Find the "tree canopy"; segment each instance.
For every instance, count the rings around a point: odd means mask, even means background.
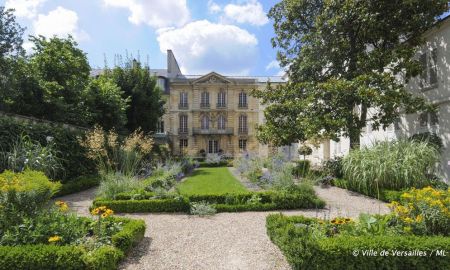
[[[274,21],[275,36],[272,40],[273,46],[278,48],[278,60],[287,70],[289,81],[286,85],[277,85],[269,84],[266,90],[254,91],[254,95],[260,98],[267,106],[265,113],[267,122],[258,128],[258,136],[261,141],[282,145],[298,140],[317,138],[337,139],[342,135],[350,138],[351,147],[358,147],[361,130],[369,121],[374,129],[385,128],[393,122],[400,114],[432,109],[424,100],[414,96],[404,88],[404,83],[421,72],[421,66],[414,57],[417,47],[423,43],[422,34],[438,21],[437,17],[448,9],[446,1],[439,0],[381,1],[347,0],[283,0],[270,9],[269,15]],[[373,115],[368,115],[369,108],[375,109]]]

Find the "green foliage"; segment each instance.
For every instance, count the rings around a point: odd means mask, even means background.
[[[343,158],[339,156],[338,156],[331,159],[324,161],[323,165],[323,169],[326,174],[337,178],[341,178],[343,177],[342,160]]]
[[[98,186],[100,183],[100,177],[96,175],[89,175],[87,176],[80,176],[71,180],[67,182],[62,182],[61,185],[62,183],[60,190],[53,197],[57,197],[75,193],[89,189]]]
[[[443,147],[443,143],[442,140],[436,133],[424,132],[425,133],[421,133],[415,134],[409,137],[409,139],[414,141],[425,142],[436,148],[439,151],[441,151]]]
[[[427,175],[432,175],[435,171],[436,165],[439,160],[439,153],[435,148],[423,142],[403,140],[392,142],[380,142],[370,148],[360,149],[351,151],[343,160],[343,170],[345,178],[350,189],[354,190],[358,190],[365,194],[376,194],[380,189],[399,190],[412,187],[422,187],[430,183]]]
[[[450,267],[450,259],[432,254],[437,250],[445,250],[450,244],[450,238],[438,236],[425,237],[415,236],[386,235],[362,236],[340,235],[333,237],[325,237],[317,238],[313,236],[311,228],[318,220],[299,216],[286,217],[280,214],[273,214],[268,216],[266,222],[267,232],[270,238],[281,250],[291,265],[293,269],[416,269],[429,269],[431,264],[436,269],[446,269]],[[396,256],[392,254],[388,256],[364,256],[361,252],[365,250],[373,250],[379,253],[383,250],[391,251],[412,251],[417,250],[426,252],[426,256]],[[354,249],[360,252],[358,256],[353,255]]]
[[[189,212],[189,200],[185,199],[179,197],[177,198],[161,199],[139,200],[107,200],[99,199],[94,201],[93,204],[95,206],[106,206],[116,212],[128,213],[143,212]]]
[[[93,126],[96,124],[101,125],[104,129],[109,130],[113,128],[117,130],[122,130],[127,122],[126,110],[127,110],[130,99],[128,98],[123,98],[124,94],[120,87],[111,79],[103,75],[95,79],[91,79],[84,93],[84,98],[90,114],[90,125]]]
[[[278,59],[282,67],[287,68],[290,82],[285,85],[268,86],[266,90],[255,90],[253,94],[267,105],[265,112],[266,123],[258,128],[258,138],[264,142],[271,142],[276,145],[285,145],[294,141],[312,139],[335,139],[343,135],[350,138],[350,144],[353,149],[359,146],[361,129],[367,125],[368,108],[377,108],[377,113],[370,118],[373,129],[386,128],[399,116],[399,108],[408,113],[433,109],[423,99],[413,96],[395,76],[402,75],[406,80],[421,73],[419,62],[414,58],[417,46],[423,44],[422,34],[436,23],[440,15],[448,10],[447,1],[417,0],[396,3],[373,1],[309,1],[283,0],[273,6],[267,15],[274,21],[275,36],[272,40],[272,45],[278,48]]]
[[[307,145],[302,145],[298,150],[298,152],[299,154],[304,156],[305,159],[307,155],[311,155],[313,151],[311,147]]]
[[[144,188],[144,184],[143,181],[133,176],[124,175],[120,173],[109,173],[102,176],[102,179],[99,186],[97,191],[97,195],[101,197],[106,199],[110,199],[114,200],[117,194],[125,192],[129,192],[135,190]]]
[[[119,222],[123,224],[122,230],[112,235],[112,246],[105,245],[90,251],[81,245],[62,245],[64,246],[43,244],[14,246],[0,246],[0,269],[4,270],[15,269],[34,269],[38,270],[43,269],[94,269],[103,270],[116,269],[120,260],[124,257],[124,255],[144,237],[145,227],[144,221],[138,220],[132,220],[124,218],[114,218],[114,222]]]
[[[190,214],[195,215],[202,216],[206,216],[213,215],[218,211],[212,205],[205,201],[201,201],[199,202],[194,202],[190,203]]]
[[[161,97],[162,91],[165,89],[159,89],[156,84],[156,78],[150,74],[150,71],[148,67],[142,67],[140,63],[135,60],[127,62],[124,67],[116,67],[111,70],[108,70],[105,76],[113,79],[113,80],[120,88],[123,93],[124,98],[130,98],[130,102],[126,112],[127,116],[127,123],[126,128],[131,132],[139,128],[140,128],[145,132],[156,131],[156,126],[158,121],[164,112],[163,107],[164,102]]]
[[[72,130],[59,126],[54,126],[44,123],[33,123],[21,121],[8,117],[0,116],[0,151],[4,152],[10,152],[14,151],[11,147],[21,135],[26,135],[33,141],[39,142],[41,146],[46,147],[49,143],[47,139],[51,137],[53,150],[57,157],[62,162],[62,170],[54,177],[57,179],[70,179],[78,176],[95,172],[95,164],[86,157],[86,150],[80,146],[77,137],[83,137],[85,132],[78,130]],[[4,170],[5,166],[0,163],[0,171]]]
[[[49,178],[55,179],[55,177],[64,173],[62,169],[62,160],[57,155],[61,156],[61,153],[56,153],[56,147],[53,141],[53,138],[49,139],[46,146],[42,146],[39,142],[32,140],[28,135],[23,135],[18,138],[16,142],[9,146],[10,151],[3,154],[4,162],[6,169],[13,170],[11,171],[20,172],[26,170],[30,170],[43,171]]]
[[[309,160],[300,160],[296,161],[296,166],[293,168],[292,173],[298,177],[303,177],[307,175],[310,169],[310,164],[311,164]]]

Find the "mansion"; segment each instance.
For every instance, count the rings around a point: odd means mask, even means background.
[[[226,76],[213,72],[203,75],[183,75],[171,50],[167,51],[167,69],[155,70],[150,70],[158,79],[158,84],[163,90],[166,98],[165,109],[165,114],[160,122],[157,135],[167,137],[174,155],[186,154],[192,156],[197,156],[210,153],[220,153],[235,156],[241,152],[246,151],[263,156],[267,156],[269,152],[268,146],[260,144],[256,137],[256,126],[264,121],[264,109],[258,100],[250,95],[251,90],[265,88],[268,81],[275,83],[284,83],[283,77],[250,77]],[[288,147],[292,154],[296,155],[296,145]]]

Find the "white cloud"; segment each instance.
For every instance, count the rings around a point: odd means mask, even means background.
[[[256,0],[249,0],[246,4],[242,5],[233,4],[229,4],[224,7],[224,17],[230,19],[238,23],[248,23],[254,25],[260,26],[265,24],[269,21],[261,3]]]
[[[14,14],[18,17],[22,17],[30,19],[32,19],[36,17],[38,8],[45,2],[48,0],[7,0],[5,4],[5,8],[8,9],[15,9],[15,10]]]
[[[208,3],[208,9],[209,13],[216,14],[214,13],[219,13],[222,9],[218,4],[211,0],[209,0]]]
[[[156,28],[161,28],[171,26],[181,26],[190,20],[190,13],[187,6],[186,0],[102,0],[106,7],[112,7],[127,8],[131,14],[128,18],[131,23],[138,25],[143,23]]]
[[[34,33],[36,35],[42,35],[46,37],[52,37],[55,35],[59,37],[66,37],[71,34],[76,40],[80,40],[87,39],[88,35],[83,31],[78,28],[78,17],[77,13],[71,10],[58,6],[57,8],[51,11],[47,15],[39,14],[37,18],[33,23]]]
[[[190,23],[180,28],[160,32],[157,38],[161,52],[165,53],[167,49],[172,49],[183,71],[189,74],[204,74],[211,71],[215,71],[228,75],[247,75],[254,64],[256,58],[258,41],[256,37],[245,30],[233,25],[216,24],[205,20]]]

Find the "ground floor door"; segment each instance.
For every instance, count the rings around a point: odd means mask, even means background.
[[[209,140],[208,143],[208,153],[218,153],[219,151],[219,145],[218,140]]]

